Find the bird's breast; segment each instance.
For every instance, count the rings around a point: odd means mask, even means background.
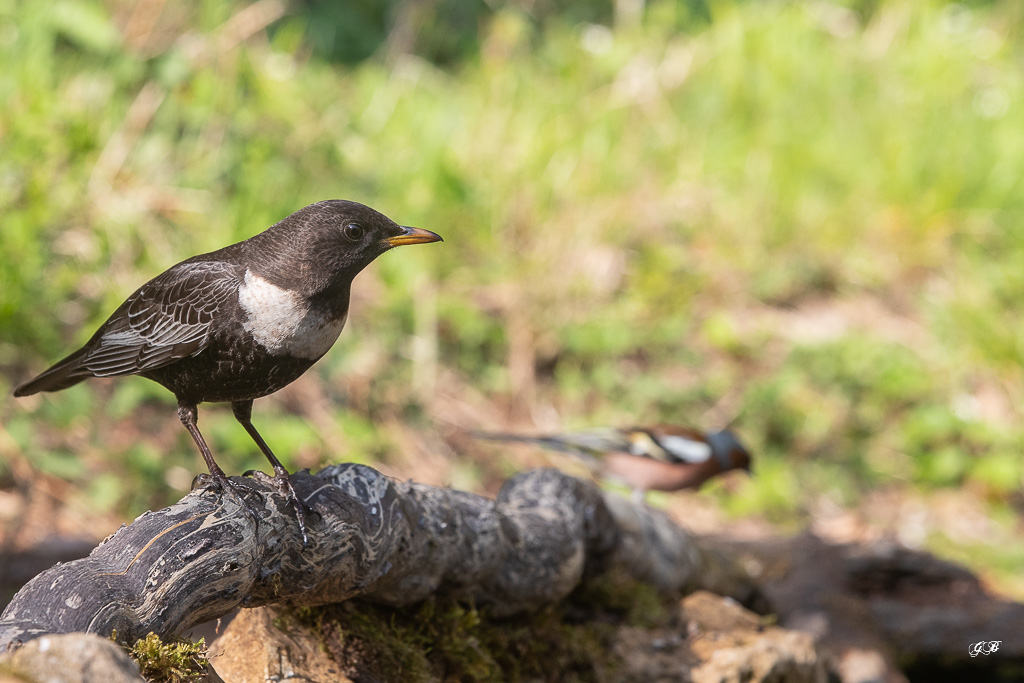
[[[244,329],[251,334],[255,342],[274,355],[288,355],[303,359],[316,360],[326,353],[337,339],[346,323],[346,315],[333,316],[312,306],[294,291],[277,286],[247,270],[243,284],[239,289],[239,303],[245,314]]]

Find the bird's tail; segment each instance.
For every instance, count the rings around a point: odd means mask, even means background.
[[[81,361],[85,354],[85,349],[80,349],[54,365],[36,377],[16,387],[13,393],[15,397],[27,396],[41,392],[62,390],[80,382],[93,375],[81,366]]]
[[[471,434],[476,438],[494,441],[536,444],[546,449],[586,458],[598,458],[603,454],[628,448],[628,442],[623,443],[621,434],[616,430],[593,430],[588,432],[581,432],[558,435],[530,436],[508,433],[496,433],[480,431],[475,431]]]
[[[527,443],[539,445],[551,448],[556,448],[564,445],[555,437],[545,436],[530,436],[508,433],[498,433],[479,431],[474,431],[470,433],[474,438],[491,441],[521,443]]]

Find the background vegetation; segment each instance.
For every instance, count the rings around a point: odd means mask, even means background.
[[[0,0],[0,395],[0,511],[9,545],[29,543],[27,514],[42,496],[70,514],[58,530],[108,534],[97,518],[125,519],[180,497],[202,464],[163,389],[142,379],[88,382],[56,395],[13,401],[11,388],[73,349],[138,285],[183,258],[250,236],[307,203],[333,197],[360,199],[401,222],[437,230],[447,242],[388,253],[357,280],[353,313],[339,343],[308,377],[256,406],[255,422],[287,465],[313,467],[346,459],[374,463],[398,475],[487,491],[538,456],[473,444],[459,429],[514,427],[528,432],[673,420],[710,428],[732,423],[757,453],[756,477],[711,488],[720,516],[770,520],[793,530],[810,523],[844,537],[885,533],[971,563],[1003,587],[1024,595],[1021,535],[1024,358],[1024,75],[1021,45],[1024,5],[1014,2],[652,0],[638,15],[629,3],[427,2],[183,3],[62,0],[54,5]],[[208,406],[200,423],[229,473],[266,464],[228,410]]]

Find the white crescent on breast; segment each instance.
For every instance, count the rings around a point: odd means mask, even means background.
[[[239,302],[247,317],[243,326],[253,337],[257,343],[275,355],[288,355],[311,360],[316,360],[325,354],[338,338],[346,322],[346,316],[333,319],[311,309],[293,292],[275,285],[246,270],[244,283],[239,289]]]

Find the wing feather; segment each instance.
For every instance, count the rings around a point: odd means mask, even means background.
[[[216,311],[230,296],[236,296],[241,283],[237,267],[221,262],[186,262],[167,271],[139,289],[109,319],[94,338],[80,364],[93,375],[102,377],[134,374],[158,368],[197,353],[207,346]]]

